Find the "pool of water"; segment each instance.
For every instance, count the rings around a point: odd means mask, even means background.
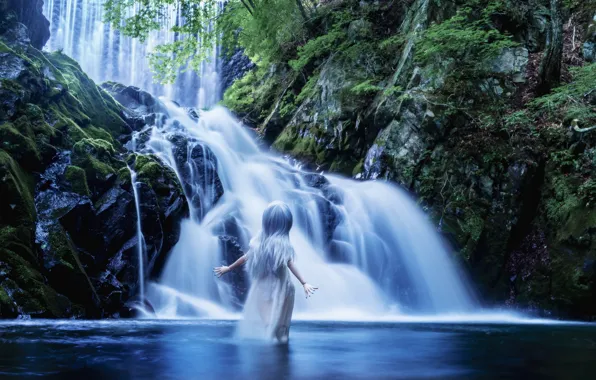
[[[290,344],[286,346],[266,345],[239,341],[234,338],[235,321],[60,321],[0,322],[0,378],[49,376],[54,378],[167,379],[423,379],[430,378],[453,379],[539,378],[552,379],[594,379],[596,372],[596,325],[581,324],[417,323],[376,323],[300,321],[292,325]]]

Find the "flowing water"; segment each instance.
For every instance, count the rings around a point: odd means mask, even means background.
[[[136,224],[137,230],[137,249],[138,261],[139,283],[139,295],[141,300],[145,299],[145,292],[144,288],[145,282],[145,241],[142,229],[142,225],[140,203],[138,188],[137,175],[135,171],[128,167],[131,175],[131,182],[133,190],[137,220]]]
[[[79,63],[84,71],[96,82],[114,81],[139,87],[157,96],[163,96],[176,100],[182,105],[196,107],[200,109],[214,105],[221,96],[221,90],[216,79],[219,71],[218,48],[214,46],[210,59],[202,64],[198,73],[189,70],[181,74],[173,85],[164,85],[154,82],[147,55],[159,44],[177,41],[180,37],[168,31],[179,21],[183,19],[180,9],[174,4],[168,7],[164,18],[166,25],[159,31],[152,32],[145,42],[123,36],[117,29],[103,22],[104,18],[103,4],[106,0],[44,0],[43,13],[50,22],[51,38],[44,48],[51,51],[60,49]]]
[[[223,321],[62,321],[32,321],[28,322],[0,322],[0,378],[45,377],[60,379],[227,379],[439,379],[593,379],[596,368],[596,328],[592,325],[554,324],[501,324],[296,322],[292,325],[290,346],[248,344],[232,339],[234,323]]]
[[[223,108],[202,112],[197,120],[190,117],[186,110],[166,101],[163,106],[166,120],[150,128],[150,138],[140,151],[154,154],[173,169],[182,180],[196,185],[187,187],[186,195],[189,200],[198,198],[200,207],[191,207],[191,218],[183,222],[180,240],[171,253],[160,281],[148,287],[148,296],[160,317],[172,318],[185,317],[226,318],[235,312],[233,291],[229,283],[213,278],[212,267],[223,264],[225,252],[219,238],[223,227],[232,221],[238,231],[245,231],[238,239],[245,244],[260,228],[262,212],[271,201],[282,200],[289,204],[295,217],[291,238],[297,254],[297,265],[305,277],[321,289],[308,301],[301,297],[297,298],[295,311],[298,317],[306,318],[365,319],[375,316],[395,314],[427,314],[466,313],[477,311],[477,306],[462,275],[458,271],[436,232],[423,214],[405,192],[392,185],[382,182],[360,182],[333,176],[325,177],[304,172],[284,159],[261,150],[249,132]],[[198,167],[191,152],[200,147],[200,157],[214,156],[223,192],[222,198],[215,202],[216,179],[205,167]],[[189,141],[187,162],[176,164],[174,136],[182,136]],[[335,229],[327,225],[331,216]],[[181,172],[190,172],[185,178]]]

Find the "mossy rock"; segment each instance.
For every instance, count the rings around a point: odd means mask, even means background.
[[[26,168],[30,170],[39,170],[41,167],[41,157],[34,140],[27,136],[26,130],[23,135],[12,123],[4,123],[0,125],[0,139],[2,142],[2,148],[19,162]]]
[[[24,259],[13,251],[0,247],[0,261],[6,265],[6,277],[0,284],[0,288],[3,288],[6,293],[10,295],[11,300],[18,305],[21,313],[28,314],[34,317],[43,317],[62,318],[68,316],[71,304],[66,297],[60,295],[53,289],[45,283],[45,279],[32,263]]]
[[[122,116],[122,107],[110,96],[93,82],[81,69],[77,62],[59,52],[49,54],[46,54],[47,59],[52,65],[55,76],[68,90],[68,96],[62,97],[57,105],[63,114],[72,114],[73,110],[77,110],[74,118],[81,127],[86,126],[107,131],[115,140],[132,131]]]
[[[36,218],[36,213],[33,198],[33,179],[31,175],[24,171],[8,153],[0,149],[0,191],[2,195],[2,199],[0,199],[0,226],[6,224],[26,228],[31,228]]]
[[[66,179],[70,184],[73,191],[74,192],[84,196],[89,196],[90,192],[87,184],[87,180],[85,172],[83,169],[77,166],[70,165],[66,169],[64,174]]]
[[[96,311],[99,298],[93,285],[80,260],[78,252],[72,241],[60,224],[57,223],[50,227],[48,235],[48,245],[45,250],[44,259],[44,265],[47,271],[47,275],[49,282],[53,289],[66,296],[72,301],[85,306],[87,317],[92,316]]]
[[[163,164],[158,158],[152,155],[146,155],[134,154],[134,168],[137,174],[137,180],[150,186],[158,196],[164,195],[168,195],[173,191],[172,186],[176,186],[175,190],[180,194],[183,194],[183,190],[175,173],[172,169]]]
[[[119,169],[125,166],[125,163],[115,158],[116,152],[111,143],[105,140],[88,138],[85,138],[75,144],[73,148],[73,164],[83,169],[87,180],[88,189],[94,194],[108,188],[117,178],[116,174]]]

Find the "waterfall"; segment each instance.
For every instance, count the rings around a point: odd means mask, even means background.
[[[174,84],[163,85],[154,82],[147,54],[158,45],[176,40],[180,37],[168,30],[183,16],[175,4],[170,5],[164,18],[170,22],[160,30],[152,32],[144,43],[122,35],[118,30],[103,22],[104,17],[103,4],[106,0],[44,0],[43,14],[49,19],[51,35],[45,49],[50,50],[62,49],[64,53],[78,61],[82,68],[95,82],[114,81],[138,87],[157,96],[163,96],[177,101],[184,106],[203,108],[207,108],[215,104],[221,96],[217,76],[219,63],[218,56],[219,52],[216,46],[212,49],[210,58],[202,64],[199,74],[189,70],[180,74]]]
[[[226,259],[226,247],[222,242],[222,235],[232,234],[242,247],[259,230],[263,210],[271,201],[282,200],[290,205],[295,219],[291,239],[297,254],[296,264],[308,281],[321,289],[308,300],[297,296],[295,310],[298,317],[360,318],[366,315],[459,313],[473,310],[477,305],[437,234],[422,212],[404,191],[386,182],[364,182],[306,172],[285,159],[261,150],[247,129],[224,109],[219,107],[201,113],[197,121],[183,109],[170,102],[165,104],[166,121],[152,126],[139,151],[154,154],[173,169],[185,186],[189,204],[200,205],[191,212],[193,216],[182,223],[180,240],[171,252],[160,280],[148,286],[147,295],[161,317],[200,317],[221,318],[238,310],[235,289],[229,281],[215,279],[211,268],[231,261]],[[220,183],[224,194],[219,198],[213,196],[213,190]],[[210,175],[215,171],[197,164],[216,166],[217,179]],[[187,152],[185,161],[180,162],[180,151]],[[300,284],[296,282],[297,291],[301,292]],[[182,137],[186,145],[179,146]],[[197,196],[201,201],[192,201]]]
[[[263,210],[271,201],[282,200],[289,204],[296,222],[290,236],[297,255],[296,265],[309,282],[320,289],[311,299],[296,297],[295,315],[301,318],[361,319],[386,315],[429,315],[463,313],[476,310],[477,305],[462,275],[424,214],[403,190],[386,182],[376,181],[360,182],[339,177],[307,172],[291,161],[260,149],[253,135],[222,107],[200,112],[198,118],[172,102],[163,101],[163,117],[156,117],[156,124],[135,134],[131,149],[143,154],[153,154],[177,174],[190,207],[190,218],[182,223],[179,241],[170,253],[161,277],[145,289],[143,241],[140,204],[135,172],[131,170],[137,215],[140,296],[147,296],[161,318],[197,317],[226,318],[236,315],[240,308],[247,283],[241,272],[216,279],[211,271],[214,266],[229,264],[245,250],[249,239],[259,230]],[[102,21],[102,0],[46,0],[44,12],[51,22],[52,36],[47,49],[60,49],[80,62],[81,66],[96,81],[112,80],[139,87],[154,94],[177,100],[179,104],[202,109],[212,107],[221,97],[217,78],[218,48],[214,46],[211,59],[202,65],[199,76],[188,71],[181,74],[175,84],[166,86],[153,83],[146,55],[157,45],[177,38],[166,25],[163,31],[153,32],[145,43],[127,38]],[[173,5],[169,10],[172,22],[181,16]],[[299,296],[301,291],[300,283],[294,281]]]
[[[131,175],[131,186],[132,186],[135,203],[135,207],[137,216],[136,226],[137,230],[137,244],[138,266],[139,280],[138,278],[139,288],[139,296],[140,302],[144,302],[145,296],[145,277],[144,273],[145,251],[145,241],[142,229],[140,198],[138,192],[137,174],[132,168],[128,167]]]

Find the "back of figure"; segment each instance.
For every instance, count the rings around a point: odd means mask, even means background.
[[[246,263],[251,285],[244,308],[244,318],[239,324],[237,334],[243,338],[274,340],[283,343],[287,342],[289,337],[289,329],[294,305],[295,289],[288,274],[288,269],[293,273],[303,286],[307,297],[312,294],[317,288],[311,286],[304,281],[293,264],[295,253],[289,239],[289,233],[292,227],[293,219],[290,208],[284,202],[272,202],[263,213],[262,230],[251,240],[249,251],[229,267],[214,268],[215,275],[220,276],[237,267]]]

